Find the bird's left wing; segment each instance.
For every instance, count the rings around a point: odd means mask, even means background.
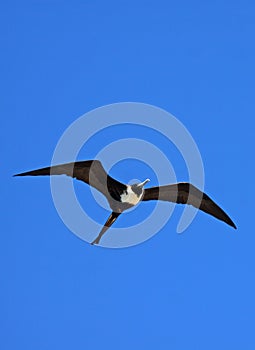
[[[108,200],[111,196],[110,192],[112,188],[123,186],[124,187],[125,185],[119,182],[108,175],[104,169],[100,161],[96,160],[88,160],[86,161],[80,161],[69,163],[52,166],[14,175],[15,176],[27,176],[56,175],[60,175],[64,174],[82,181],[92,186],[105,195]]]
[[[194,186],[188,183],[178,183],[176,184],[168,185],[156,187],[145,189],[144,194],[142,201],[157,200],[167,201],[172,202],[184,204],[189,204],[209,214],[235,228],[236,226],[227,214],[206,194],[202,192]]]

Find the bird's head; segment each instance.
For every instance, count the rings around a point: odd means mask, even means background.
[[[135,192],[139,197],[143,192],[143,188],[147,182],[148,183],[150,180],[151,179],[147,179],[142,182],[137,184],[135,184],[131,185],[131,187],[134,193]]]

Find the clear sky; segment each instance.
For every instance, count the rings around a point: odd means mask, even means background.
[[[1,236],[0,252],[1,278],[0,348],[4,350],[102,349],[255,350],[254,324],[255,320],[254,246],[255,240],[253,223],[254,209],[254,65],[255,59],[254,36],[254,2],[250,0],[238,1],[63,1],[52,0],[3,2],[0,13],[1,63]],[[64,131],[76,118],[93,109],[108,104],[125,101],[142,102],[160,107],[176,116],[192,134],[200,150],[204,163],[206,192],[222,205],[238,226],[238,231],[200,212],[186,232],[180,236],[175,232],[183,207],[176,207],[170,220],[160,232],[145,243],[126,249],[109,249],[94,247],[79,239],[68,230],[57,214],[52,200],[49,178],[11,178],[16,173],[49,165],[57,142]],[[83,205],[100,224],[106,220],[107,212],[93,207],[93,201],[85,202],[89,195],[86,185],[76,184],[76,190]],[[148,178],[145,168],[136,164],[136,171],[127,172],[125,166],[112,168],[112,175],[125,182],[132,178]],[[182,158],[169,149],[167,155],[172,161],[178,181],[187,181],[187,173]],[[102,144],[96,139],[81,150],[80,159],[89,159],[95,156]],[[122,227],[146,212],[146,206],[140,208],[125,216],[116,226]],[[131,127],[122,131],[121,136],[128,137],[139,131]],[[166,149],[165,141],[155,136],[154,141],[157,146]]]

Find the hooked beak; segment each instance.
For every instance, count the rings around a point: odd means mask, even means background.
[[[144,187],[146,183],[147,183],[151,180],[150,179],[146,179],[146,180],[136,185],[139,187]]]

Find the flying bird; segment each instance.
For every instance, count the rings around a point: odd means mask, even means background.
[[[140,183],[129,185],[120,182],[110,176],[105,170],[99,160],[87,160],[68,163],[39,169],[14,175],[15,176],[27,176],[60,175],[64,174],[82,181],[95,188],[103,194],[106,198],[112,211],[110,215],[98,235],[91,244],[98,244],[105,233],[123,212],[136,205],[141,201],[159,200],[191,205],[205,212],[226,223],[236,229],[236,226],[227,214],[207,195],[191,184],[186,182],[154,187],[144,189],[144,186],[151,180],[147,179]]]

